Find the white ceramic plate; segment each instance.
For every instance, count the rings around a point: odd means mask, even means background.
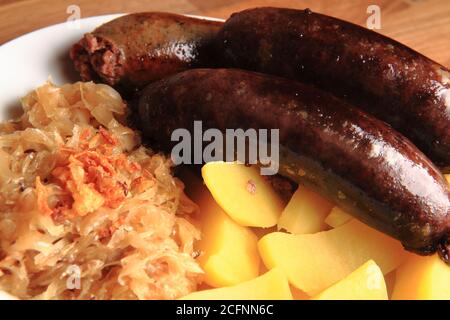
[[[123,14],[112,14],[81,19],[77,29],[73,28],[71,23],[62,23],[51,26],[29,33],[0,46],[0,121],[12,118],[20,114],[20,98],[33,89],[45,83],[50,77],[55,84],[61,84],[78,81],[80,77],[76,74],[69,57],[70,47],[82,37],[84,33],[89,32],[104,23],[118,17]],[[0,300],[15,298],[0,291]],[[192,16],[212,20],[220,20],[214,18],[206,17]]]

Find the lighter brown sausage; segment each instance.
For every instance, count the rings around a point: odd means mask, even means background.
[[[196,66],[207,66],[211,63],[209,49],[210,42],[221,26],[221,22],[200,19],[169,13],[149,12],[131,14],[120,17],[102,25],[92,32],[85,34],[83,38],[72,47],[71,56],[75,66],[84,81],[93,80],[98,80],[114,86],[123,92],[131,92],[165,76]]]

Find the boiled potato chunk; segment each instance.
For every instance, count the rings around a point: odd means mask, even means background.
[[[278,222],[278,228],[279,230],[283,229],[294,234],[300,234],[315,233],[324,230],[325,226],[324,222],[325,218],[328,214],[333,206],[333,204],[315,192],[309,190],[303,186],[299,186],[286,207],[283,211]]]
[[[254,278],[259,275],[260,263],[257,247],[257,237],[249,228],[241,226],[232,220],[216,203],[207,189],[203,187],[203,192],[197,192],[193,200],[200,206],[200,221],[202,233],[202,239],[196,243],[195,249],[199,251],[200,255],[197,260],[205,272],[204,280],[209,286],[217,287],[234,285]]]
[[[392,299],[401,300],[450,300],[450,268],[441,260],[437,254],[425,257],[412,254],[409,254],[407,260],[396,270],[396,279]]]
[[[344,224],[352,219],[352,216],[347,213],[338,207],[336,206],[332,208],[332,209],[328,216],[326,217],[325,222],[325,223],[331,227],[335,228],[340,226]]]
[[[369,227],[355,219],[335,229],[314,234],[296,235],[279,232],[269,234],[262,238],[258,243],[259,252],[265,264],[270,269],[279,266],[286,274],[290,283],[310,296],[314,296],[345,277],[368,260],[373,259],[385,274],[396,268],[403,260],[405,252],[399,242]]]
[[[280,269],[275,268],[260,276],[252,280],[244,282],[234,286],[226,287],[194,292],[180,299],[183,300],[292,300],[292,296],[286,276]]]
[[[383,274],[378,266],[373,260],[370,260],[343,279],[330,287],[311,299],[315,300],[387,300],[388,298],[386,287]]]
[[[250,167],[234,162],[210,162],[203,166],[202,170],[202,174],[205,184],[220,207],[235,221],[242,226],[263,227],[269,227],[276,224],[284,206],[282,201],[268,181],[261,176],[259,170],[255,165]]]
[[[446,174],[445,177],[448,183],[450,184],[450,174]]]

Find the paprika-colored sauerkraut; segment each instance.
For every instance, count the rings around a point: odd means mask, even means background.
[[[118,93],[107,85],[80,82],[59,87],[48,82],[22,99],[24,113],[19,120],[0,124],[0,289],[24,299],[174,299],[195,290],[202,271],[196,261],[192,243],[201,236],[194,219],[196,207],[183,193],[183,184],[171,175],[171,160],[142,147],[137,133],[125,125],[127,109]]]

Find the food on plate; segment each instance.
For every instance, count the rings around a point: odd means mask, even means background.
[[[450,299],[450,175],[444,175],[420,149],[445,170],[450,170],[450,71],[400,43],[355,25],[306,10],[256,8],[233,14],[226,23],[160,12],[132,13],[108,22],[89,33],[71,47],[70,56],[82,79],[106,83],[80,82],[58,86],[48,82],[22,98],[23,116],[0,124],[0,298],[37,299],[186,299],[198,300],[233,299]],[[187,165],[172,170],[179,160],[174,152],[176,129],[195,138],[180,158],[191,158],[196,166],[207,142],[214,142],[214,158],[200,168]],[[257,147],[258,161],[237,155],[236,162],[229,162],[229,129],[245,134],[232,137],[245,146]],[[252,141],[247,129],[270,132],[270,141]],[[246,69],[205,69],[224,66]],[[140,128],[148,148],[142,146]],[[202,135],[204,126],[213,137]],[[195,131],[200,120],[201,133]],[[128,103],[110,85],[122,93]]]
[[[24,112],[20,119],[1,123],[0,131],[0,289],[23,299],[173,299],[195,291],[203,271],[194,258],[194,241],[201,237],[194,218],[197,206],[183,194],[183,183],[171,175],[171,160],[140,146],[140,135],[125,125],[127,107],[117,92],[106,85],[80,82],[59,87],[47,82],[21,100]]]
[[[325,220],[325,223],[331,227],[335,228],[344,224],[352,219],[352,216],[348,214],[337,206],[335,206],[328,215]]]
[[[296,234],[315,233],[324,230],[324,221],[333,206],[329,201],[318,194],[309,190],[303,186],[300,185],[283,211],[280,217],[277,225],[279,230],[285,230],[291,233]]]
[[[129,94],[135,90],[141,88],[150,82],[195,66],[207,66],[211,63],[209,49],[210,42],[217,32],[222,24],[221,22],[195,18],[170,13],[152,12],[125,15],[100,26],[92,32],[85,34],[83,38],[72,47],[70,55],[78,72],[84,81],[93,80],[99,80],[107,84],[112,85]]]
[[[227,128],[279,128],[280,154],[280,174],[302,183],[367,224],[400,240],[408,250],[421,254],[430,254],[438,250],[445,260],[448,249],[450,199],[448,185],[441,173],[412,143],[383,122],[345,103],[331,95],[304,84],[281,78],[237,69],[197,69],[186,71],[151,84],[144,89],[139,104],[140,125],[148,142],[157,142],[168,150],[172,144],[171,133],[178,128],[184,128],[192,133],[194,120],[202,119],[204,127],[213,127],[223,131]]]
[[[428,300],[432,299],[439,300],[450,300],[450,269],[446,264],[441,261],[437,255],[423,257],[412,255],[408,255],[407,259],[400,266],[396,273],[396,278],[394,288],[392,295],[392,299],[400,300],[418,300],[423,299]]]
[[[378,266],[373,260],[369,260],[369,261],[338,282],[312,298],[314,300],[388,300],[388,296],[385,282],[383,274]]]
[[[279,268],[284,271],[292,285],[303,291],[310,296],[316,295],[347,276],[367,261],[373,259],[381,269],[383,274],[387,274],[399,266],[405,256],[405,252],[397,241],[377,231],[354,219],[350,222],[338,228],[313,234],[305,234],[297,235],[280,232],[274,232],[263,237],[258,244],[260,255],[267,268]]]
[[[348,100],[366,111],[387,122],[410,139],[437,164],[446,167],[450,167],[450,70],[398,42],[367,29],[339,19],[312,12],[308,9],[300,10],[281,8],[254,8],[233,14],[226,22],[216,38],[217,54],[222,57],[223,66],[253,70],[308,82]]]
[[[292,300],[292,296],[286,276],[280,269],[275,268],[262,275],[257,278],[241,283],[235,286],[200,291],[192,293],[182,298],[184,300]]]
[[[234,162],[209,162],[202,167],[202,175],[204,182],[211,193],[215,200],[226,213],[235,221],[241,225],[255,227],[270,227],[276,224],[283,209],[284,205],[279,197],[268,181],[261,176],[259,170],[254,166],[248,166]]]
[[[200,189],[195,190],[195,194],[192,198],[199,207],[200,211],[199,218],[201,233],[201,240],[196,242],[194,247],[198,254],[197,260],[204,272],[202,279],[208,285],[214,287],[232,286],[255,278],[259,275],[260,265],[260,259],[257,247],[257,237],[250,229],[237,223],[230,218],[215,201],[208,190],[203,185]]]

